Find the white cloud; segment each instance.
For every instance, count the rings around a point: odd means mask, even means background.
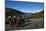
[[[42,11],[44,9],[38,9],[40,10],[35,10],[37,11],[33,10],[32,9],[31,13],[34,13]]]
[[[28,11],[30,10],[24,11],[26,10],[19,10],[26,13],[34,13],[42,11],[43,9],[36,10],[36,12],[33,8],[32,10]]]

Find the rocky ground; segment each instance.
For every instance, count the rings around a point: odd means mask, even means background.
[[[26,22],[20,26],[18,27],[14,27],[16,26],[12,27],[7,24],[6,25],[5,27],[7,28],[4,30],[20,30],[31,29],[35,29],[44,28],[44,19],[42,18],[38,19],[30,19],[28,20],[30,21]]]

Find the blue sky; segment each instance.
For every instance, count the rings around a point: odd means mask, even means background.
[[[42,11],[44,7],[44,4],[43,3],[33,2],[29,2],[17,1],[6,1],[6,2],[5,6],[9,8],[12,8],[18,10],[25,12],[28,12],[33,13]]]

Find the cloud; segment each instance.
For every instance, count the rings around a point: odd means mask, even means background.
[[[19,10],[26,13],[30,13],[32,11],[26,10]]]
[[[32,10],[31,13],[36,13],[42,11],[44,9],[40,9],[36,10]]]
[[[42,11],[44,9],[40,9],[36,10],[32,9],[33,10],[28,11],[30,10],[19,10],[26,13],[34,13]]]

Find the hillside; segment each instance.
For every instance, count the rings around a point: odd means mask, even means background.
[[[35,18],[43,18],[44,16],[44,11],[43,11],[36,13],[32,14],[32,17]]]
[[[44,10],[40,12],[34,13],[26,13],[22,12],[18,10],[16,10],[9,8],[5,8],[6,10],[5,11],[6,15],[5,13],[6,17],[10,15],[12,16],[13,15],[21,14],[26,15],[30,17],[31,17],[31,14],[32,14],[32,18],[43,18],[44,16]]]
[[[5,11],[6,15],[5,13],[6,16],[13,15],[19,14],[23,14],[23,12],[16,10],[9,8],[5,8]]]

